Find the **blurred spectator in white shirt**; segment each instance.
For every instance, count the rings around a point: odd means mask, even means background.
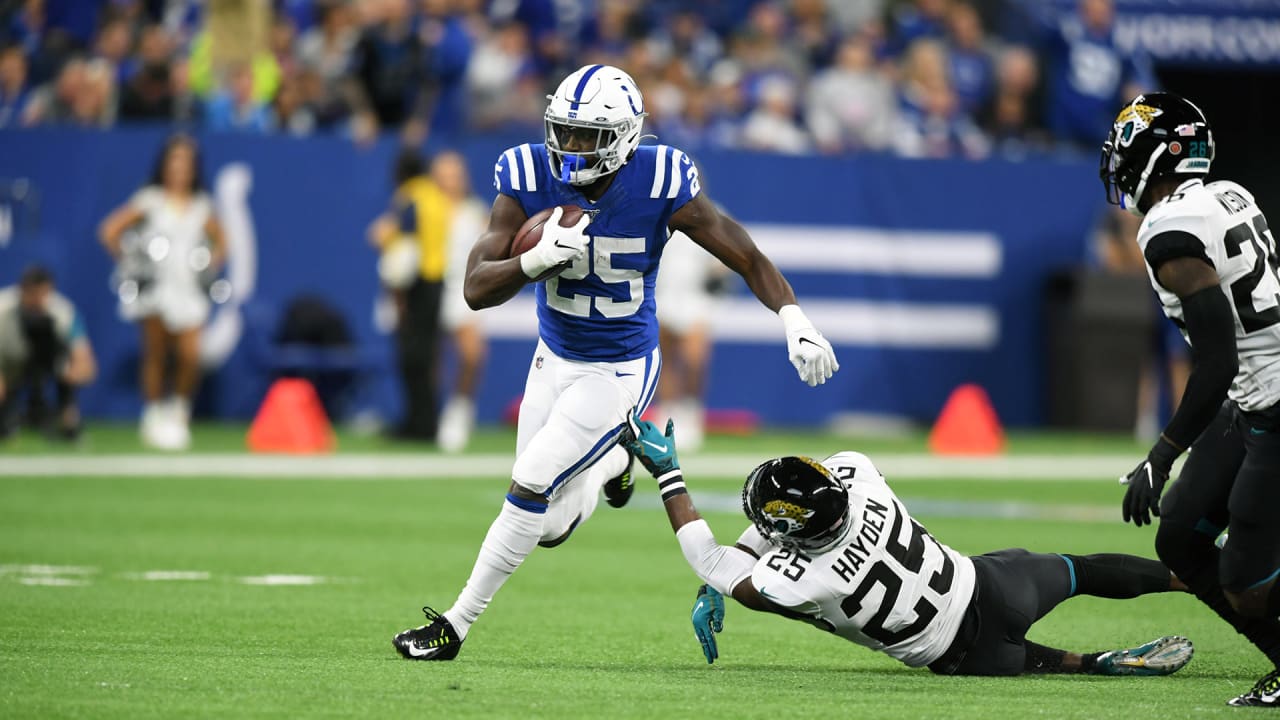
[[[841,43],[832,67],[817,74],[809,86],[806,115],[810,130],[820,150],[830,153],[858,150],[884,150],[890,143],[897,110],[892,82],[875,67],[874,50],[869,39],[861,35],[852,35]]]
[[[741,124],[748,110],[743,74],[740,66],[734,60],[724,59],[717,63],[709,72],[705,95],[708,101],[708,114],[711,120],[707,123],[706,137],[709,144],[715,147],[725,148],[737,146],[740,134]]]
[[[804,154],[813,148],[809,136],[796,120],[796,92],[794,84],[789,78],[779,75],[765,77],[759,84],[759,101],[755,109],[748,115],[741,132],[740,145],[745,148],[791,154]]]
[[[72,117],[72,105],[86,83],[86,62],[80,58],[71,58],[63,66],[55,78],[32,91],[30,98],[23,110],[23,125],[55,124],[69,121]]]
[[[886,0],[826,0],[827,9],[837,31],[843,35],[866,31],[871,24],[879,24],[884,14]]]
[[[327,83],[333,83],[335,93],[342,78],[349,69],[351,54],[357,35],[352,23],[351,11],[345,2],[331,1],[320,6],[320,23],[306,32],[297,42],[297,55],[303,67],[317,71]]]
[[[66,63],[56,79],[35,91],[23,112],[23,124],[70,124],[88,127],[109,127],[115,121],[115,87],[112,70],[107,64],[99,60],[89,61],[74,57]]]
[[[540,86],[533,74],[533,60],[527,31],[522,24],[510,22],[494,28],[477,46],[468,66],[465,79],[472,127],[483,128],[497,127],[513,121],[527,123],[535,119],[540,119],[542,98],[538,93]]]
[[[117,89],[113,67],[97,59],[86,64],[85,84],[73,103],[74,122],[80,126],[105,128],[114,125],[117,111]]]
[[[332,0],[320,6],[320,23],[303,34],[297,44],[297,54],[302,75],[301,80],[307,101],[313,108],[319,124],[323,126],[331,125],[346,115],[347,107],[344,92],[344,79],[350,68],[352,52],[357,36],[352,20],[352,11],[344,0]]]

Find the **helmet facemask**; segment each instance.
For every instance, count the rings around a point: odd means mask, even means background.
[[[1106,189],[1108,202],[1137,215],[1142,215],[1137,203],[1144,193],[1154,167],[1168,145],[1161,143],[1150,152],[1145,165],[1139,166],[1137,161],[1142,158],[1127,157],[1125,153],[1116,147],[1113,138],[1104,143],[1099,173]],[[1115,132],[1114,127],[1111,133],[1114,139]]]
[[[629,135],[638,131],[638,122],[623,120],[610,123],[553,117],[549,108],[544,118],[545,123],[546,143],[552,166],[562,181],[574,185],[587,185],[619,169],[626,160],[622,153]]]

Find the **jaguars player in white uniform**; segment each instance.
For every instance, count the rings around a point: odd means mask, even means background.
[[[668,421],[666,433],[637,418],[631,450],[657,480],[667,514],[687,561],[705,584],[693,612],[694,627],[709,663],[719,657],[714,634],[722,629],[724,593],[751,609],[801,620],[916,667],[926,666],[935,673],[985,676],[1051,672],[1108,675],[1168,675],[1189,663],[1194,649],[1186,638],[1170,635],[1131,649],[1082,654],[1042,646],[1025,640],[1028,627],[1070,596],[1085,595],[1120,599],[1186,588],[1158,561],[1120,554],[1074,555],[1039,554],[1013,548],[968,558],[936,540],[909,514],[868,457],[856,452],[841,452],[820,462],[796,456],[773,459],[755,468],[744,483],[743,510],[752,523],[733,547],[719,545],[690,500],[675,450],[673,422]]]
[[[682,232],[740,275],[762,303],[780,316],[792,364],[810,387],[823,383],[839,368],[831,347],[799,308],[790,285],[739,224],[721,213],[701,189],[698,170],[686,153],[666,145],[639,146],[645,114],[641,93],[629,74],[607,65],[588,65],[569,75],[550,98],[545,115],[545,144],[523,144],[503,152],[495,166],[494,181],[498,193],[491,210],[488,228],[476,243],[469,258],[463,293],[473,310],[503,304],[531,282],[535,282],[540,339],[531,362],[519,416],[516,453],[509,493],[484,541],[470,578],[451,609],[439,614],[425,607],[429,624],[397,634],[393,644],[406,659],[453,660],[472,625],[500,587],[536,545],[556,546],[593,513],[602,488],[611,506],[625,505],[632,492],[629,454],[618,445],[632,408],[645,409],[654,394],[661,366],[653,285],[664,246],[671,232]],[[514,236],[529,216],[556,207],[537,245],[514,259],[507,256]],[[584,207],[584,218],[572,227],[560,227],[560,205]]]
[[[1148,273],[1166,315],[1180,327],[1192,350],[1193,367],[1180,405],[1145,460],[1125,477],[1124,519],[1141,526],[1155,513],[1161,520],[1156,539],[1158,556],[1208,605],[1280,668],[1280,587],[1280,525],[1274,518],[1280,503],[1280,286],[1275,242],[1265,218],[1246,189],[1231,181],[1205,182],[1215,151],[1213,133],[1199,107],[1169,92],[1136,96],[1118,115],[1102,153],[1099,171],[1110,201],[1144,217],[1136,238],[1146,258]],[[1228,702],[1232,705],[1280,707],[1280,671],[1271,671],[1251,691]],[[1169,494],[1159,499],[1175,459],[1188,449],[1193,450]],[[1214,539],[1227,529],[1230,537],[1219,552]]]

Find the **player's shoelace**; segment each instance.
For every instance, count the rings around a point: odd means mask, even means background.
[[[1275,706],[1280,699],[1280,668],[1272,671],[1259,680],[1249,692],[1228,702],[1231,706]]]
[[[450,635],[441,628],[432,636],[414,635],[413,642],[420,647],[429,648],[441,647],[452,642]],[[429,606],[423,606],[422,610],[428,622],[421,630],[424,634],[437,626],[438,621],[442,623],[447,622],[442,615]]]
[[[1272,671],[1257,682],[1252,690],[1252,694],[1262,697],[1275,697],[1280,695],[1280,669]]]

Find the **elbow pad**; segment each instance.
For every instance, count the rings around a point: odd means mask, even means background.
[[[725,595],[731,595],[734,587],[751,575],[756,559],[739,549],[719,545],[705,520],[700,519],[680,527],[676,534],[686,560],[699,578]]]

